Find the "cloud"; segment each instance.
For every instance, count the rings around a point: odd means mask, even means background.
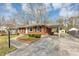
[[[59,16],[67,17],[68,13],[68,9],[67,11],[66,8],[62,8],[59,13]]]
[[[52,3],[52,7],[51,6],[50,4],[46,4],[46,5],[48,12],[52,11],[52,12],[54,12],[60,15],[59,16],[67,17],[68,16],[68,17],[71,17],[71,16],[77,16],[79,12],[77,10],[74,10],[75,8],[74,7],[77,7],[73,5],[71,3]],[[53,18],[56,14],[53,15]],[[53,7],[53,8],[52,7]],[[59,12],[58,11],[59,11]],[[58,12],[58,13],[57,12]]]
[[[16,14],[17,14],[17,10],[14,8],[13,8],[12,4],[8,3],[7,3],[3,5],[5,7],[3,7],[1,12],[0,10],[1,14],[1,15],[6,16],[12,16]]]
[[[16,9],[12,7],[12,4],[8,4],[10,3],[6,4],[5,5],[5,10],[10,13],[14,13],[13,14],[15,13],[16,15],[17,11]]]
[[[69,10],[65,8],[62,8],[59,13],[59,16],[67,17],[78,16],[79,15],[79,11],[75,10],[70,10],[72,9]]]
[[[54,9],[58,9],[63,7],[63,4],[61,3],[53,3],[52,5]]]
[[[52,3],[53,8],[55,9],[59,9],[68,7],[72,4],[70,3]]]
[[[59,16],[67,17],[78,16],[79,14],[79,12],[76,7],[77,7],[77,6],[67,3],[62,5],[64,6],[61,8],[60,7]]]
[[[52,8],[50,4],[48,2],[46,5],[45,3],[46,9],[48,12],[52,10]]]
[[[27,7],[26,8],[27,4],[25,3],[23,3],[22,6],[22,10],[25,11],[26,11]]]
[[[2,4],[2,8],[0,4],[1,9],[0,7],[1,10],[0,11],[0,16],[4,16],[5,19],[8,20],[16,15],[18,12],[13,6],[13,5],[9,3],[4,3],[6,4]]]
[[[28,12],[32,11],[31,10],[28,4],[24,3],[22,5],[22,10]]]

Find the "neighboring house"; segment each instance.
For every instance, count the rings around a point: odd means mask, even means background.
[[[5,26],[1,26],[0,29],[0,34],[4,33],[7,34],[8,32]],[[12,34],[16,34],[17,32],[17,28],[13,27],[15,28],[10,28],[10,33]]]
[[[17,34],[17,28],[11,28],[10,31],[11,34]]]
[[[5,28],[7,27],[1,26],[0,29],[0,35],[5,35],[7,31]]]
[[[2,26],[0,28],[0,33],[2,31],[6,32],[6,28],[5,30],[6,27]]]
[[[21,34],[42,34],[40,35],[47,34],[52,34],[55,33],[51,30],[55,28],[58,33],[58,29],[61,27],[57,24],[53,25],[49,24],[46,25],[42,24],[36,24],[34,25],[29,25],[21,27],[18,28],[18,33]]]

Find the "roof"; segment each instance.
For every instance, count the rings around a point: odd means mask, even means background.
[[[46,26],[51,28],[52,27],[58,27],[59,26],[60,28],[61,24],[60,26],[57,22],[56,24],[46,24]]]
[[[18,26],[16,27],[18,28],[26,28],[26,25],[20,25]]]
[[[41,26],[45,24],[31,24],[26,26],[26,27],[30,27],[37,26]]]
[[[30,24],[26,26],[21,26],[17,28],[21,28],[30,27],[39,26],[45,26],[50,27],[54,27],[61,26],[57,23],[52,23],[54,24]]]

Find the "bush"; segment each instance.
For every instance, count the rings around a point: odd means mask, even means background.
[[[40,38],[42,36],[40,35],[34,35],[35,38]]]
[[[39,34],[29,34],[28,36],[30,37],[39,38],[42,36]]]

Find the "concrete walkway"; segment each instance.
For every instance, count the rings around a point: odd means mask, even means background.
[[[42,38],[38,41],[31,44],[32,45],[25,46],[21,48],[19,48],[15,51],[11,53],[7,54],[7,56],[62,56],[67,55],[65,56],[75,55],[79,55],[79,42],[73,41],[76,39],[72,37],[70,37],[74,39],[72,40],[68,37],[60,38],[52,36],[50,37],[46,37]]]

